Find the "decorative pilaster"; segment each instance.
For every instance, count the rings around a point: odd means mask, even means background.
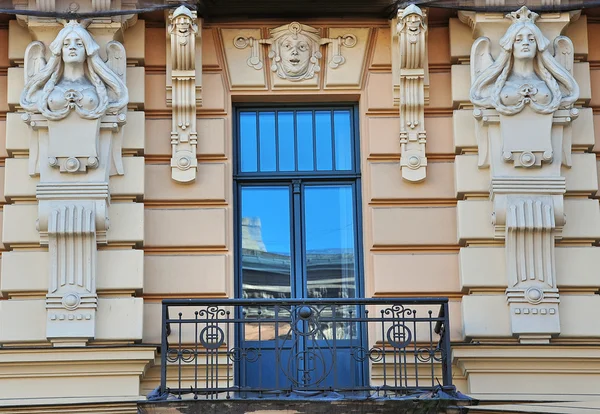
[[[31,176],[40,176],[35,195],[39,203],[37,227],[42,246],[48,246],[50,260],[49,285],[46,301],[47,316],[46,337],[56,345],[81,345],[95,337],[97,300],[96,286],[97,272],[97,244],[106,243],[106,233],[109,227],[108,208],[110,203],[109,176],[125,174],[121,157],[122,139],[122,127],[125,123],[128,92],[125,82],[126,60],[124,46],[112,39],[103,44],[106,60],[100,57],[100,46],[86,28],[91,22],[81,23],[71,21],[66,23],[52,42],[33,41],[26,50],[24,62],[25,85],[19,104],[26,111],[21,118],[30,126],[29,172]],[[108,21],[101,36],[108,38],[121,28]],[[47,24],[59,25],[58,21]]]
[[[172,153],[171,164],[173,180],[181,182],[190,182],[196,180],[197,166],[197,149],[196,110],[197,103],[196,88],[196,38],[200,32],[195,11],[191,11],[184,6],[179,6],[169,17],[168,35],[170,39],[170,81],[168,87],[170,91],[170,103],[173,109],[171,139]]]
[[[563,197],[566,191],[566,182],[560,167],[571,167],[571,123],[579,114],[579,110],[573,107],[579,96],[579,88],[572,74],[573,62],[573,45],[568,38],[559,35],[551,43],[536,25],[538,15],[524,7],[506,16],[512,23],[498,42],[500,46],[496,51],[487,37],[480,37],[474,42],[471,52],[471,85],[470,98],[475,108],[473,113],[477,121],[476,133],[479,153],[478,167],[491,169],[490,197],[493,203],[492,223],[495,229],[495,238],[505,241],[507,287],[506,294],[510,312],[512,333],[524,343],[541,343],[560,333],[559,306],[559,294],[556,282],[555,240],[560,239],[565,221]],[[496,28],[505,26],[506,22],[498,19]],[[488,29],[492,30],[494,24],[488,22]]]
[[[425,151],[426,141],[426,132],[424,128],[425,82],[427,68],[426,35],[427,30],[426,17],[422,10],[411,3],[406,9],[398,11],[398,20],[396,28],[398,37],[400,64],[398,85],[400,113],[400,134],[401,158],[400,163],[403,179],[412,182],[419,182],[425,179],[427,162]]]

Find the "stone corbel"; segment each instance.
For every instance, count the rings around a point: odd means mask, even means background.
[[[427,27],[425,13],[415,5],[410,5],[405,9],[399,10],[396,28],[399,48],[399,59],[398,84],[400,115],[400,137],[401,157],[400,164],[403,179],[410,182],[419,182],[425,180],[427,163],[426,152],[426,132],[424,128],[425,82],[427,75],[427,62],[426,39]]]
[[[191,182],[196,179],[197,167],[197,149],[196,108],[199,103],[197,92],[197,81],[196,54],[202,52],[196,48],[196,38],[200,32],[197,22],[196,11],[192,12],[184,6],[179,6],[169,17],[168,33],[170,58],[170,75],[167,87],[168,91],[168,103],[173,107],[171,139],[172,155],[171,161],[172,179],[179,182]]]
[[[126,83],[126,52],[121,43],[107,38],[111,33],[116,36],[117,32],[104,32],[99,44],[86,28],[94,22],[80,23],[71,20],[60,29],[55,39],[32,42],[26,49],[24,61],[25,86],[19,104],[24,110],[22,118],[30,128],[29,174],[40,178],[35,192],[38,203],[37,228],[40,234],[41,245],[48,247],[50,262],[49,289],[46,298],[46,336],[57,346],[82,345],[95,337],[97,298],[96,288],[97,270],[97,244],[104,244],[109,226],[108,211],[110,201],[109,176],[124,174],[121,152],[122,148],[122,127],[125,123],[128,94]],[[63,26],[54,20],[53,26]],[[63,76],[68,70],[70,77]]]
[[[256,39],[252,37],[237,36],[234,40],[234,46],[239,49],[250,48],[250,55],[247,61],[247,65],[257,70],[261,70],[264,65],[260,57],[260,45],[270,45],[268,56],[272,61],[270,68],[280,78],[292,81],[300,81],[313,78],[315,74],[321,71],[320,60],[322,56],[320,49],[322,45],[330,45],[331,49],[328,65],[331,69],[335,69],[344,64],[346,60],[342,53],[342,48],[352,48],[358,43],[355,35],[349,33],[333,38],[322,38],[316,28],[295,22],[270,30],[270,37],[265,39]]]
[[[478,168],[490,168],[491,176],[490,197],[493,203],[492,221],[496,239],[505,241],[507,284],[506,295],[509,307],[512,332],[523,343],[543,343],[560,334],[559,294],[556,282],[555,240],[560,239],[565,222],[564,205],[566,181],[561,168],[571,166],[571,124],[580,112],[574,105],[579,96],[579,88],[573,76],[573,45],[569,39],[559,34],[568,22],[568,14],[555,15],[540,19],[537,27],[538,15],[523,7],[505,16],[470,14],[468,18],[474,31],[483,36],[474,41],[471,52],[471,84],[470,97],[473,104],[479,155]],[[546,33],[554,33],[555,37],[548,39]]]

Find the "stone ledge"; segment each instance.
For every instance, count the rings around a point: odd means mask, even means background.
[[[469,395],[485,396],[487,400],[500,399],[518,401],[546,401],[555,394],[568,395],[570,400],[575,400],[578,394],[581,398],[589,398],[590,394],[597,394],[597,385],[600,380],[600,346],[562,345],[532,346],[504,345],[453,345],[453,359],[458,371],[462,371],[467,378]]]
[[[139,389],[140,379],[148,367],[155,360],[155,347],[83,347],[76,348],[0,349],[0,395],[13,397],[15,399],[44,398],[103,397],[102,400],[96,399],[97,402],[104,401],[104,396],[119,397],[139,397]],[[0,407],[4,405],[0,399]]]

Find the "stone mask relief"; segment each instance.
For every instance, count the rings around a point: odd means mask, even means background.
[[[314,78],[315,72],[320,72],[319,59],[323,56],[319,50],[320,46],[320,37],[317,30],[295,22],[288,26],[279,28],[272,31],[272,43],[269,56],[272,60],[271,70],[276,73],[279,78],[295,81]]]
[[[47,63],[45,59],[45,46],[40,41],[33,42],[28,46],[25,56],[25,86],[20,99],[21,106],[28,112],[40,113],[48,120],[56,121],[64,119],[74,110],[83,119],[97,119],[106,114],[120,112],[128,103],[128,94],[124,79],[126,64],[124,47],[116,41],[109,42],[106,48],[108,59],[105,63],[99,56],[100,48],[83,24],[71,20],[59,33],[49,47],[51,55]]]
[[[472,50],[472,82],[470,97],[474,105],[484,108],[493,108],[503,115],[519,114],[527,105],[538,114],[550,114],[561,108],[570,108],[579,97],[579,88],[571,73],[573,62],[573,45],[567,37],[559,36],[554,41],[554,57],[551,52],[550,42],[535,24],[539,15],[524,7],[508,15],[512,20],[512,24],[500,41],[501,50],[499,56],[494,60],[490,53],[490,40],[485,37],[476,40]]]
[[[270,68],[279,78],[294,82],[315,78],[315,74],[321,71],[320,61],[322,57],[320,49],[322,45],[332,44],[333,48],[331,58],[327,66],[334,70],[347,61],[341,53],[341,47],[351,48],[357,44],[357,37],[351,33],[335,38],[321,38],[318,29],[297,22],[293,22],[288,25],[281,26],[270,30],[270,37],[266,39],[255,39],[250,37],[239,36],[234,39],[234,46],[239,49],[251,47],[251,55],[247,60],[247,65],[257,70],[263,69],[263,63],[260,58],[260,52],[259,48],[261,44],[270,45],[268,56],[272,62]]]

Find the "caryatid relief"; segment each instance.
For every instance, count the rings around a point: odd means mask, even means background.
[[[240,37],[234,38],[234,46],[240,49],[251,47],[251,55],[246,62],[249,66],[259,70],[263,68],[263,63],[260,59],[259,44],[266,44],[271,46],[268,55],[272,62],[270,69],[280,78],[295,82],[314,78],[316,73],[321,71],[320,60],[322,56],[320,49],[322,45],[333,44],[333,52],[328,64],[330,68],[334,69],[345,63],[345,59],[341,52],[341,47],[354,47],[358,41],[355,35],[347,34],[334,38],[321,38],[319,30],[310,26],[296,22],[292,23],[270,30],[271,37],[267,39],[259,39]]]
[[[494,59],[490,52],[490,40],[485,37],[478,38],[472,47],[471,60],[471,83],[470,99],[477,109],[493,108],[502,116],[513,116],[525,110],[542,115],[551,115],[560,109],[570,109],[579,97],[579,88],[572,74],[574,53],[572,42],[566,36],[560,36],[555,39],[552,47],[550,42],[535,24],[539,15],[524,7],[506,16],[514,21],[500,41],[500,54]],[[528,168],[535,166],[540,167],[542,162],[550,162],[554,156],[549,133],[542,136],[538,134],[519,136],[511,130],[509,134],[502,134],[505,139],[503,153],[504,161],[515,161],[515,166]],[[480,140],[480,167],[488,165],[488,143]],[[562,162],[568,165],[570,158],[570,148]],[[475,110],[475,117],[483,117],[481,110]],[[573,109],[571,116],[577,116],[577,110]]]
[[[565,178],[561,172],[561,166],[571,166],[571,122],[579,113],[573,106],[579,97],[579,88],[572,74],[574,49],[571,41],[562,35],[550,42],[536,24],[537,14],[523,7],[505,16],[513,22],[499,41],[501,48],[495,59],[490,52],[490,40],[483,36],[474,42],[471,53],[471,85],[470,96],[476,118],[480,168],[491,168],[490,196],[493,202],[492,222],[496,238],[505,240],[507,283],[506,295],[510,310],[512,332],[523,342],[547,342],[551,336],[560,333],[558,306],[559,294],[556,282],[555,240],[560,239],[565,221],[564,208]]]
[[[26,84],[21,97],[21,107],[30,112],[40,112],[46,119],[55,121],[62,120],[74,111],[81,117],[87,119],[96,119],[108,113],[117,113],[128,104],[128,93],[123,79],[126,65],[124,48],[119,42],[110,42],[107,46],[108,61],[104,62],[99,55],[99,46],[82,24],[71,20],[59,33],[49,47],[51,54],[50,58],[46,64],[44,58],[45,46],[40,42],[33,42],[27,49],[25,58],[26,66]]]
[[[128,102],[128,92],[125,83],[126,61],[124,46],[113,40],[106,45],[107,62],[103,61],[99,54],[100,48],[84,25],[75,21],[70,21],[59,33],[49,47],[50,57],[46,63],[45,57],[46,52],[44,44],[38,41],[32,42],[27,48],[25,54],[25,86],[21,95],[20,104],[28,113],[22,118],[34,128],[36,123],[32,119],[32,114],[41,114],[42,118],[57,127],[56,122],[64,120],[73,114],[85,120],[98,120],[94,124],[87,124],[91,133],[78,139],[75,145],[64,144],[71,134],[61,138],[57,133],[59,128],[49,128],[50,138],[47,161],[53,167],[59,167],[61,172],[85,172],[87,168],[97,168],[100,162],[97,147],[99,119],[107,115],[114,115],[119,129],[125,122],[125,114],[122,113]],[[123,174],[122,162],[120,156],[121,144],[120,140],[114,140],[112,160],[105,160],[110,166],[111,174]],[[38,162],[36,148],[32,148],[30,155],[31,164]],[[39,172],[39,166],[30,165],[30,174],[35,175]],[[77,124],[81,128],[85,124]]]
[[[48,246],[50,274],[49,289],[46,297],[47,319],[47,337],[54,342],[81,344],[94,337],[97,302],[96,283],[97,243],[106,243],[106,233],[108,229],[109,174],[124,174],[121,156],[122,126],[125,122],[125,112],[128,101],[128,92],[125,83],[126,59],[124,47],[116,41],[109,41],[106,46],[106,62],[100,56],[100,47],[82,23],[72,21],[66,24],[50,44],[47,63],[45,45],[39,41],[32,42],[25,51],[25,86],[19,103],[26,112],[22,118],[31,128],[29,160],[30,175],[40,177],[35,192],[39,203],[37,227],[40,233],[40,245]]]

